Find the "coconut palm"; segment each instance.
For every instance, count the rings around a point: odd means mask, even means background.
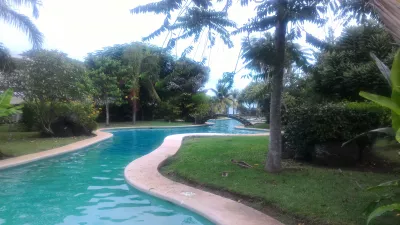
[[[126,49],[122,57],[125,62],[128,75],[125,83],[129,86],[130,90],[129,99],[132,104],[132,123],[136,125],[136,113],[138,109],[137,104],[140,96],[139,95],[140,87],[143,86],[149,93],[152,98],[158,102],[161,100],[157,93],[154,86],[155,81],[158,79],[158,75],[160,71],[159,63],[159,59],[157,55],[153,52],[145,45],[141,43],[133,43]]]
[[[222,113],[227,114],[229,113],[229,107],[233,105],[234,101],[231,95],[231,91],[233,84],[233,73],[224,73],[222,78],[218,80],[218,82],[216,86],[216,89],[209,89],[209,90],[213,91],[216,96],[215,95],[214,102],[214,111],[218,113]]]
[[[265,79],[268,83],[273,74],[274,68],[276,64],[274,57],[276,53],[275,41],[273,36],[271,33],[267,33],[261,38],[245,38],[242,43],[242,52],[241,57],[244,61],[246,68],[258,73],[251,75],[256,80]],[[299,44],[293,42],[293,35],[288,35],[288,39],[286,45],[286,58],[284,63],[285,69],[285,75],[289,73],[293,65],[297,68],[301,69],[304,71],[309,71],[310,65],[308,61],[312,57],[304,50],[303,50]]]
[[[233,101],[232,107],[233,109],[233,113],[231,114],[235,114],[235,108],[237,109],[238,104],[238,100],[240,93],[241,92],[237,89],[234,89],[230,91],[230,95]]]
[[[29,39],[33,46],[33,48],[40,48],[43,42],[43,36],[42,34],[28,16],[24,15],[20,13],[15,10],[16,7],[28,7],[32,8],[32,14],[34,18],[38,18],[39,14],[38,6],[40,5],[40,0],[0,0],[0,19],[9,24],[19,29],[28,35]]]

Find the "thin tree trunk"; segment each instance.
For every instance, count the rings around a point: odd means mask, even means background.
[[[133,100],[133,104],[132,109],[133,113],[132,111],[132,124],[135,125],[136,123],[136,102],[137,101]]]
[[[269,149],[266,162],[265,169],[269,172],[279,172],[281,169],[282,133],[281,132],[281,103],[283,84],[284,66],[285,54],[286,22],[284,18],[285,10],[284,0],[280,0],[280,4],[277,13],[278,20],[276,26],[275,36],[276,40],[276,60],[275,74],[273,74],[272,79],[271,106],[270,104],[270,134]]]
[[[108,128],[109,124],[109,106],[108,97],[106,100],[106,125]]]

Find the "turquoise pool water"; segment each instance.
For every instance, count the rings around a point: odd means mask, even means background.
[[[255,133],[250,131],[237,130],[233,128],[240,123],[232,120],[222,120],[210,127],[164,129],[110,130],[115,135],[111,139],[101,142],[76,152],[53,158],[6,170],[0,171],[0,224],[14,224],[18,225],[27,224],[37,225],[58,224],[136,224],[157,225],[161,224],[170,225],[206,225],[214,224],[200,216],[174,204],[152,197],[129,186],[124,179],[124,167],[135,159],[144,155],[157,148],[166,136],[181,133]]]

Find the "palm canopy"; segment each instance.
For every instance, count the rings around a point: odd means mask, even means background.
[[[210,46],[213,46],[217,37],[219,37],[224,43],[232,48],[233,44],[230,38],[230,33],[229,28],[235,28],[237,24],[228,18],[227,10],[232,3],[232,0],[227,0],[224,9],[219,11],[212,9],[212,1],[208,0],[195,0],[191,1],[187,0],[163,0],[155,3],[150,3],[131,9],[131,13],[146,13],[165,14],[166,16],[164,21],[160,28],[156,30],[148,36],[142,39],[145,41],[159,36],[165,32],[169,34],[178,33],[173,37],[171,36],[166,48],[173,48],[178,40],[182,39],[193,38],[195,42],[197,41],[206,33]],[[172,22],[172,14],[177,11],[178,17]],[[220,3],[222,0],[218,0]]]
[[[234,74],[232,73],[224,73],[222,78],[218,80],[218,82],[216,86],[216,89],[211,89],[209,90],[213,91],[216,96],[214,97],[216,111],[221,112],[226,111],[227,114],[228,112],[227,107],[232,105],[234,104],[234,100],[232,96],[230,91],[231,91],[233,84],[233,78]]]
[[[258,74],[253,76],[253,78],[260,78],[262,79],[270,77],[273,72],[273,69],[276,64],[275,60],[276,50],[276,44],[273,35],[270,33],[266,33],[263,38],[245,38],[242,43],[242,51],[241,58],[244,59],[245,67],[258,73]],[[303,51],[300,45],[293,42],[293,35],[288,35],[287,41],[285,46],[286,50],[285,67],[289,67],[293,64],[304,71],[308,71],[310,65],[308,61],[310,59],[310,55]]]
[[[14,6],[15,7],[23,6],[32,8],[32,13],[35,18],[39,17],[39,12],[38,7],[41,3],[40,0],[0,0],[0,19],[9,24],[19,29],[28,35],[29,39],[33,46],[33,48],[40,48],[43,42],[43,35],[38,29],[28,16],[21,14],[14,10]]]
[[[129,74],[127,83],[129,84],[130,88],[136,92],[139,90],[141,85],[148,91],[151,97],[157,101],[160,101],[160,98],[157,93],[154,86],[155,81],[158,80],[158,76],[160,71],[159,63],[159,59],[158,55],[151,51],[147,46],[140,43],[132,43],[125,51],[122,57],[123,60],[127,66],[126,69]]]

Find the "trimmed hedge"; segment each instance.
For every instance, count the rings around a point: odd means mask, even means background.
[[[289,109],[284,120],[285,128],[284,139],[284,147],[286,152],[292,152],[295,158],[311,160],[315,152],[315,145],[329,143],[342,143],[352,138],[361,133],[377,128],[390,126],[390,111],[372,103],[360,103],[353,102],[349,103],[332,104],[318,105],[302,105]]]

